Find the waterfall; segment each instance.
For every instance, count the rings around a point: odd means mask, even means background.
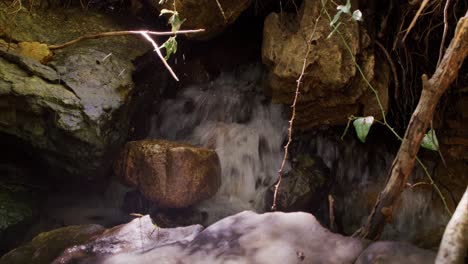
[[[222,171],[222,184],[216,196],[197,205],[197,209],[207,213],[208,217],[206,223],[211,223],[223,217],[245,210],[263,211],[265,207],[264,198],[266,190],[277,180],[277,172],[282,159],[282,147],[287,125],[286,121],[281,117],[281,106],[270,103],[262,94],[261,80],[262,70],[259,65],[245,67],[232,72],[223,73],[216,79],[211,82],[199,85],[192,85],[184,88],[175,99],[169,99],[160,104],[160,110],[153,118],[149,138],[158,138],[188,142],[195,145],[207,147],[215,149],[220,159]]]

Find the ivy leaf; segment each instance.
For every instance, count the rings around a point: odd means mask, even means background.
[[[356,133],[360,141],[364,143],[368,134],[369,131],[374,121],[374,117],[373,116],[370,116],[366,117],[361,117],[356,119],[353,123],[354,127],[355,127]]]
[[[177,50],[177,42],[175,36],[172,36],[165,42],[160,46],[163,48],[165,48],[166,52],[165,60],[168,60],[171,54],[175,54]]]
[[[180,19],[177,13],[173,15],[172,15],[169,20],[169,24],[171,24],[172,28],[172,32],[177,32],[180,28],[182,24],[186,21],[186,19],[180,20]]]
[[[337,10],[338,10],[342,12],[347,14],[351,14],[350,12],[351,8],[351,4],[350,0],[347,0],[347,1],[346,5],[341,5],[337,6]]]
[[[439,146],[437,138],[433,129],[430,129],[425,135],[421,143],[421,147],[434,151],[438,151],[439,150]]]
[[[358,9],[359,10],[355,10],[352,15],[352,19],[355,21],[362,21],[362,12]]]

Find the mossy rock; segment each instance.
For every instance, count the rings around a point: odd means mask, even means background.
[[[26,244],[11,251],[0,258],[0,264],[46,264],[50,263],[61,254],[63,250],[71,246],[81,244],[85,242],[92,237],[103,232],[105,228],[99,225],[81,225],[79,226],[70,226],[61,228],[47,232],[42,233],[36,236],[33,240]]]

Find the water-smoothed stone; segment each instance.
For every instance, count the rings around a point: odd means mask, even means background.
[[[383,107],[386,110],[388,103],[388,79],[389,67],[384,63],[375,63],[379,60],[374,53],[369,37],[356,21],[345,18],[346,22],[340,24],[340,33],[336,32],[328,38],[332,30],[327,16],[321,15],[322,5],[321,1],[304,0],[300,10],[297,14],[277,13],[270,14],[265,20],[264,25],[262,51],[262,59],[269,69],[268,83],[271,89],[272,97],[274,101],[291,105],[293,100],[297,84],[297,80],[301,74],[305,58],[307,59],[304,74],[301,80],[301,89],[296,108],[295,128],[306,130],[319,125],[339,125],[346,124],[350,115],[363,116],[372,115],[379,118],[381,113],[373,93],[358,71],[353,56],[361,68],[364,75],[378,93]],[[336,6],[330,3],[327,8],[330,14],[336,14]],[[345,39],[347,43],[343,43],[339,34]],[[309,40],[311,52],[307,53]]]
[[[175,208],[187,207],[212,196],[216,193],[221,183],[221,170],[219,158],[214,150],[196,147],[191,145],[175,142],[160,140],[144,140],[128,142],[114,166],[114,170],[117,176],[130,186],[137,186],[145,197],[162,207]]]
[[[103,232],[104,228],[98,225],[85,225],[81,226],[70,226],[61,228],[47,232],[42,233],[36,236],[33,240],[26,244],[11,251],[0,258],[0,264],[49,264],[56,258],[67,248],[77,244],[81,244],[85,242],[93,236],[97,235]]]
[[[170,228],[166,229],[160,228],[153,223],[150,217],[147,215],[135,219],[128,223],[111,228],[94,238],[93,240],[83,244],[77,244],[65,250],[55,259],[54,264],[89,263],[102,263],[106,257],[119,254],[137,252],[146,252],[151,250],[156,247],[162,247],[176,243],[180,245],[186,244],[192,240],[204,227],[196,225],[186,227]],[[127,263],[140,263],[137,259],[128,261]],[[161,260],[155,260],[155,263],[165,263]]]
[[[217,222],[205,229],[188,242],[168,244],[154,247],[153,249],[114,255],[101,259],[102,263],[110,264],[127,263],[224,263],[339,263],[352,263],[364,249],[367,242],[355,238],[351,238],[332,233],[321,226],[312,215],[305,213],[283,213],[277,212],[273,213],[259,214],[249,211],[245,211]]]
[[[176,9],[181,19],[186,19],[182,25],[182,29],[205,29],[204,32],[191,35],[187,35],[186,37],[206,40],[212,38],[222,32],[224,29],[235,21],[243,11],[249,7],[252,1],[250,0],[237,0],[239,1],[221,0],[214,1],[208,0],[177,0],[171,1],[149,0],[150,4],[159,10],[166,9],[172,10]]]
[[[109,229],[85,243],[72,246],[65,250],[52,263],[57,264],[86,263],[120,264],[173,263],[288,263],[353,263],[359,258],[360,263],[376,263],[370,261],[378,259],[401,260],[407,258],[414,263],[431,263],[429,262],[415,262],[419,260],[433,260],[433,253],[412,246],[397,242],[377,242],[368,247],[369,241],[335,234],[322,227],[313,215],[301,212],[291,213],[285,213],[279,212],[260,214],[249,211],[245,211],[221,220],[204,229],[201,225],[173,228],[160,228],[154,225],[149,215],[137,218],[126,224]]]
[[[371,244],[363,251],[355,263],[358,264],[383,263],[388,264],[398,264],[402,263],[411,264],[415,264],[434,263],[436,253],[432,251],[421,249],[410,244],[401,242],[385,241],[380,241]]]
[[[0,36],[6,36],[4,41],[0,41],[0,132],[15,136],[39,152],[44,161],[51,169],[50,173],[64,180],[74,179],[81,183],[98,178],[110,169],[110,156],[123,142],[127,134],[129,107],[135,87],[132,78],[133,67],[132,60],[145,52],[148,45],[125,36],[83,41],[63,49],[53,50],[53,56],[46,45],[63,43],[72,39],[89,33],[122,30],[116,21],[103,14],[69,8],[55,12],[45,11],[31,12],[21,9],[13,16],[0,8]]]

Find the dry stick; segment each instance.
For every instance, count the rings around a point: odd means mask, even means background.
[[[398,96],[399,82],[397,73],[396,68],[391,58],[391,57],[383,45],[378,41],[376,41],[377,46],[381,49],[385,56],[391,68],[391,69],[393,76],[395,88],[394,95],[395,100]]]
[[[436,69],[439,65],[442,59],[443,51],[445,45],[445,41],[448,27],[448,20],[447,15],[448,17],[448,9],[450,2],[450,0],[447,0],[444,9],[444,29],[442,38],[440,46],[439,53],[438,61],[436,67]]]
[[[182,30],[174,32],[159,32],[143,30],[137,31],[122,31],[104,32],[86,35],[80,37],[62,44],[58,45],[48,45],[49,50],[62,49],[71,45],[75,44],[80,41],[90,39],[94,39],[102,37],[114,36],[135,35],[140,35],[142,36],[151,43],[160,59],[176,81],[180,81],[176,75],[161,53],[158,44],[148,35],[155,35],[159,36],[168,35],[173,35],[193,33],[203,32],[205,29],[199,29],[195,30]]]
[[[168,70],[176,81],[179,81],[178,77],[177,77],[170,66],[164,58],[157,44],[146,32],[142,32],[141,35],[150,42],[153,46],[155,51],[160,58],[163,63]]]
[[[140,35],[143,33],[150,34],[148,35],[165,36],[172,35],[189,34],[203,32],[205,29],[198,29],[194,30],[182,30],[174,32],[159,32],[143,30],[137,31],[120,31],[104,32],[91,34],[82,36],[62,44],[56,45],[48,45],[49,50],[62,49],[83,40],[94,39],[102,37],[114,36],[135,35]]]
[[[300,93],[299,91],[302,79],[304,75],[307,62],[307,57],[309,56],[311,49],[311,44],[312,39],[315,34],[318,22],[322,14],[321,11],[315,22],[314,28],[310,37],[307,42],[307,49],[306,54],[304,58],[303,65],[300,76],[297,80],[297,84],[294,98],[293,103],[291,106],[292,112],[291,118],[289,122],[288,135],[288,141],[284,147],[284,151],[285,150],[281,166],[278,172],[278,181],[275,187],[273,198],[273,203],[271,209],[276,211],[276,204],[278,191],[282,180],[283,172],[288,156],[288,152],[289,146],[292,141],[292,130],[295,117],[296,113],[296,104]]]
[[[387,221],[391,219],[393,206],[401,194],[409,176],[414,166],[423,136],[429,125],[440,97],[446,91],[457,76],[460,68],[466,56],[468,56],[468,10],[464,16],[459,21],[456,28],[455,34],[440,64],[433,75],[429,80],[425,74],[422,77],[423,88],[419,102],[413,113],[399,150],[393,162],[387,183],[384,189],[380,194],[374,207],[368,218],[367,223],[359,230],[354,234],[370,239],[375,239],[379,238]]]
[[[409,26],[407,29],[405,34],[403,38],[402,37],[402,42],[404,43],[407,36],[411,30],[415,25],[417,20],[421,13],[422,12],[429,1],[430,0],[424,0],[421,4],[421,5]]]
[[[226,24],[227,24],[228,21],[223,9],[219,1],[220,0],[216,0],[216,2],[221,13],[223,17]]]
[[[329,214],[330,230],[334,232],[336,232],[335,216],[334,213],[334,199],[332,195],[330,194],[328,195],[329,207]]]

